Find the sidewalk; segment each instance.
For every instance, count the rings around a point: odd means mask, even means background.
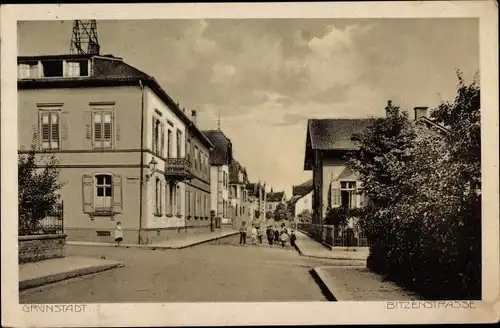
[[[325,292],[330,300],[341,301],[405,301],[420,300],[419,296],[409,292],[391,282],[383,281],[382,277],[369,271],[368,269],[357,267],[317,267],[313,269],[313,275],[315,275],[320,285]]]
[[[121,244],[121,247],[131,248],[156,249],[180,249],[215,240],[228,237],[239,233],[238,231],[228,228],[217,231],[204,233],[196,235],[191,235],[180,238],[171,239],[151,244],[141,245],[143,244]],[[76,241],[67,241],[66,244],[70,246],[87,246],[110,247],[115,247],[115,243],[84,242]]]
[[[23,290],[76,277],[95,273],[123,266],[123,263],[117,261],[96,259],[92,258],[68,256],[63,258],[51,259],[37,262],[22,264],[19,267],[19,289]]]
[[[328,259],[337,260],[353,260],[359,262],[361,266],[366,266],[366,260],[369,254],[369,249],[366,247],[360,248],[356,248],[356,250],[346,250],[346,248],[333,248],[331,249],[326,247],[322,244],[313,239],[304,233],[296,230],[295,233],[297,237],[296,244],[300,254],[304,256],[316,258]]]

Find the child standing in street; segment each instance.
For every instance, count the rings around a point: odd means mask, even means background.
[[[282,250],[284,250],[286,242],[288,235],[285,228],[281,232],[280,236],[280,240],[282,248]]]
[[[245,221],[242,221],[241,224],[241,226],[239,230],[240,234],[240,240],[239,244],[240,246],[244,246],[246,243],[246,237],[247,229],[245,223]]]
[[[292,228],[290,238],[290,243],[292,247],[295,247],[296,236],[294,231]]]
[[[257,231],[258,243],[261,244],[263,243],[263,232],[260,226],[257,229]]]
[[[279,243],[279,239],[280,233],[277,227],[275,225],[274,230],[274,243],[277,244]]]
[[[257,239],[257,230],[255,226],[253,226],[251,232],[251,236],[252,244],[256,244],[257,242],[256,237]]]
[[[267,228],[266,233],[269,245],[272,246],[273,246],[274,236],[274,231],[271,226],[267,226],[269,227]]]
[[[118,221],[115,230],[115,238],[116,246],[119,246],[121,243],[123,239],[123,236],[121,223],[122,222]]]

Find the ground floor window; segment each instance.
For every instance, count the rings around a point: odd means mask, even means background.
[[[122,187],[121,176],[108,173],[99,173],[95,174],[86,174],[82,176],[82,188],[83,212],[94,215],[112,215],[116,213],[121,213],[123,209],[122,194]]]
[[[357,203],[356,202],[357,198],[356,191],[356,182],[354,181],[341,181],[340,196],[340,205],[343,207],[349,208],[353,208],[357,207]]]

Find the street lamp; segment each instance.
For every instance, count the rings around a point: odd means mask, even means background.
[[[153,175],[156,170],[156,165],[158,164],[154,157],[153,157],[149,163],[149,171],[147,175],[146,173],[146,180],[148,181],[152,175]]]

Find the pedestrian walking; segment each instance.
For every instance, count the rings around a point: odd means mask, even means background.
[[[260,226],[257,229],[257,231],[258,243],[261,244],[263,243],[263,232]]]
[[[255,226],[253,226],[251,232],[251,237],[252,243],[253,245],[257,243],[257,230]]]
[[[241,226],[239,230],[240,234],[240,240],[239,244],[240,246],[244,246],[246,244],[246,240],[247,228],[244,220],[243,222],[242,220],[241,225]]]
[[[123,240],[123,236],[121,223],[119,220],[116,225],[115,231],[115,235],[114,233],[115,238],[116,246],[119,246]]]
[[[290,238],[290,243],[292,247],[296,247],[295,240],[296,242],[296,236],[294,231],[292,228]]]
[[[274,229],[274,243],[277,244],[279,243],[280,232],[279,231],[276,226]]]
[[[267,231],[266,229],[266,233],[269,245],[272,246],[273,246],[273,242],[275,237],[274,236],[274,231],[271,226],[268,226]]]
[[[280,241],[282,248],[282,250],[284,250],[285,246],[288,236],[287,231],[286,233],[286,229],[283,229],[280,234]]]

